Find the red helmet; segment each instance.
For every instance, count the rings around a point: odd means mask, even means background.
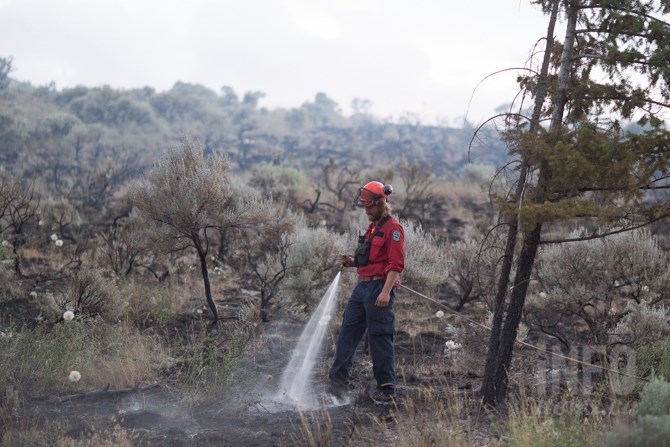
[[[386,199],[393,191],[392,185],[385,185],[377,181],[370,181],[362,187],[358,189],[357,195],[354,201],[354,204],[361,207],[366,207],[386,200]]]

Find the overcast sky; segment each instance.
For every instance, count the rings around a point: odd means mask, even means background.
[[[109,0],[0,0],[0,57],[14,57],[12,77],[38,86],[54,81],[58,89],[79,85],[93,87],[107,84],[115,88],[153,87],[159,91],[167,90],[177,81],[202,84],[217,91],[226,84],[240,95],[247,91],[263,91],[266,95],[260,105],[268,107],[298,107],[322,91],[338,103],[346,114],[353,97],[371,100],[373,114],[384,118],[409,113],[419,115],[424,123],[462,123],[473,89],[489,74],[505,68],[524,65],[535,44],[546,33],[546,17],[526,0]],[[491,115],[496,107],[512,101],[517,91],[514,72],[485,81],[474,95],[467,118],[475,122]]]

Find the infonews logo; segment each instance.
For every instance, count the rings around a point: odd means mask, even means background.
[[[534,379],[537,394],[541,396],[554,396],[568,391],[573,395],[589,395],[602,388],[605,384],[613,394],[620,397],[629,396],[634,392],[638,384],[648,380],[636,376],[636,354],[633,348],[623,345],[617,345],[608,347],[604,345],[580,345],[572,346],[568,349],[557,344],[547,345],[543,346],[538,345],[540,353],[537,358]]]

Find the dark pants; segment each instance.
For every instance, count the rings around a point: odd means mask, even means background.
[[[395,316],[393,307],[396,291],[394,287],[391,292],[391,298],[387,307],[379,308],[374,306],[377,297],[383,288],[384,279],[364,282],[359,282],[354,289],[345,309],[342,325],[337,340],[335,359],[329,373],[329,378],[333,381],[341,380],[346,381],[351,377],[355,353],[367,327],[369,338],[370,352],[373,365],[373,373],[378,385],[395,385],[394,358],[394,324]]]

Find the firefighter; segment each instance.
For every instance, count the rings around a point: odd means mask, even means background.
[[[404,266],[404,231],[398,220],[391,215],[391,208],[387,200],[393,189],[390,185],[385,185],[377,181],[372,181],[359,188],[354,204],[364,209],[370,223],[365,235],[359,236],[359,243],[354,255],[340,255],[341,267],[357,267],[358,281],[345,308],[342,324],[338,335],[335,358],[329,373],[332,394],[340,398],[350,383],[355,352],[366,330],[368,331],[370,353],[373,366],[373,374],[377,384],[375,395],[381,399],[388,400],[394,396],[396,379],[395,375],[394,326],[395,317],[393,304]]]

